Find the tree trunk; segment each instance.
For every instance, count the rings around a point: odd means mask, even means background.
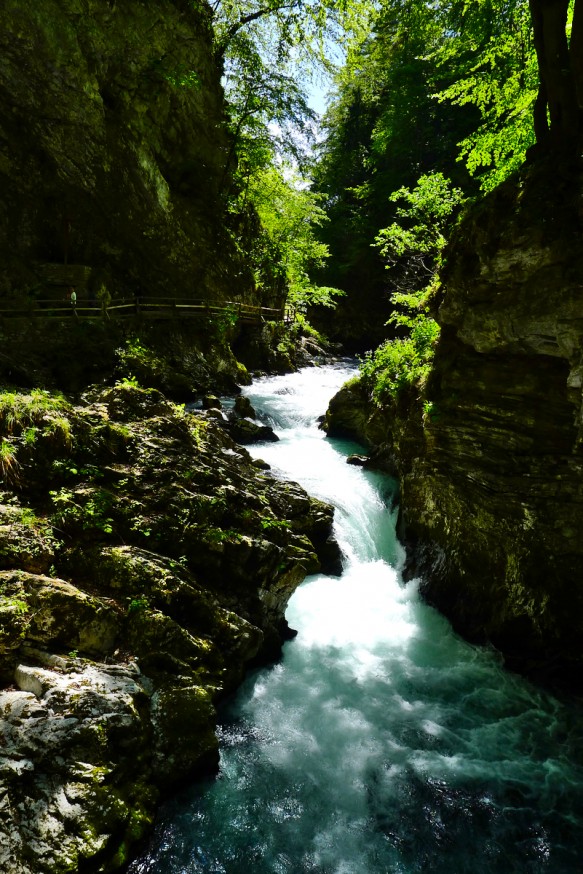
[[[566,28],[569,0],[529,0],[539,70],[540,84],[539,93],[535,107],[535,130],[538,142],[552,147],[565,146],[575,141],[579,132],[579,108],[576,95],[574,71],[571,66],[571,60],[566,32]],[[581,40],[580,29],[582,25],[578,23],[577,41]],[[546,122],[546,109],[548,109],[550,127]],[[580,8],[577,13],[579,23],[582,15]],[[581,5],[582,0],[577,0],[576,5]]]
[[[571,65],[571,69],[573,73],[576,96],[580,115],[583,110],[583,0],[576,0],[574,10],[571,37],[569,50]]]

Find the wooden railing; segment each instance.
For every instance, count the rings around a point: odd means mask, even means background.
[[[194,299],[143,297],[136,297],[130,300],[122,298],[114,299],[107,303],[80,299],[74,303],[66,299],[30,299],[26,301],[17,299],[0,301],[0,318],[29,317],[35,319],[61,319],[71,317],[81,319],[112,319],[141,317],[159,319],[188,318],[206,316],[212,318],[224,315],[238,321],[248,323],[260,323],[266,321],[293,321],[294,315],[289,308],[273,308],[254,306],[237,302],[228,302],[220,307],[199,299]]]

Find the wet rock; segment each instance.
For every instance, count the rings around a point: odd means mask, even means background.
[[[258,469],[263,470],[270,470],[271,466],[267,462],[259,458],[257,458],[252,461],[252,465]]]
[[[14,674],[19,691],[7,690],[0,692],[0,713],[3,741],[0,753],[0,802],[3,810],[0,847],[0,866],[9,874],[44,871],[77,871],[87,857],[104,852],[113,857],[125,844],[137,839],[151,822],[156,793],[140,784],[140,778],[148,755],[147,737],[140,711],[148,706],[149,694],[136,667],[109,666],[67,659],[61,669],[20,665]],[[133,751],[135,784],[132,788],[127,767],[119,764],[130,747]]]
[[[228,424],[228,419],[225,413],[220,409],[212,407],[205,410],[205,414],[207,418],[211,418],[218,422]]]
[[[235,413],[242,418],[256,419],[257,415],[249,399],[246,396],[240,395],[235,398],[234,409]]]
[[[0,588],[0,699],[8,743],[0,747],[0,804],[9,805],[9,817],[0,819],[0,862],[9,873],[76,870],[99,854],[100,863],[114,870],[126,861],[129,848],[149,827],[159,792],[216,766],[215,701],[242,681],[247,665],[276,657],[291,633],[283,616],[291,594],[304,578],[330,560],[333,509],[313,499],[296,483],[279,483],[256,468],[248,452],[205,413],[191,415],[159,393],[127,383],[87,393],[80,405],[68,405],[56,432],[52,418],[39,419],[35,427],[42,452],[26,454],[27,477],[2,493],[0,535],[4,535]]]
[[[263,442],[277,442],[279,438],[270,426],[258,423],[246,418],[233,418],[228,421],[226,427],[231,437],[236,441],[245,445],[253,444]]]

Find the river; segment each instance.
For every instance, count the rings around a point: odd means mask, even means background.
[[[163,808],[151,844],[130,867],[131,874],[269,874],[411,874],[417,872],[452,874],[569,874],[583,871],[583,714],[574,701],[561,701],[505,670],[496,652],[464,643],[439,613],[421,601],[415,583],[402,584],[399,573],[403,553],[395,537],[395,483],[385,476],[346,464],[346,455],[360,449],[352,443],[325,439],[316,421],[339,386],[354,371],[347,365],[333,365],[257,381],[245,391],[260,415],[276,429],[281,442],[254,447],[254,454],[268,461],[276,475],[300,482],[310,493],[336,505],[336,534],[346,557],[343,577],[311,576],[291,599],[286,618],[300,634],[286,645],[281,662],[252,674],[220,716],[221,765],[218,777],[191,787]]]

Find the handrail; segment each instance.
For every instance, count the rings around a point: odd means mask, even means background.
[[[265,307],[231,301],[221,306],[202,299],[150,297],[136,297],[131,301],[127,301],[123,298],[112,299],[109,303],[83,300],[72,302],[51,298],[22,301],[14,300],[14,306],[0,306],[0,318],[11,317],[53,318],[65,313],[81,318],[145,316],[149,315],[161,318],[170,318],[179,312],[180,317],[191,317],[224,313],[232,314],[247,322],[278,321],[289,321],[293,319],[289,310],[282,308]]]

